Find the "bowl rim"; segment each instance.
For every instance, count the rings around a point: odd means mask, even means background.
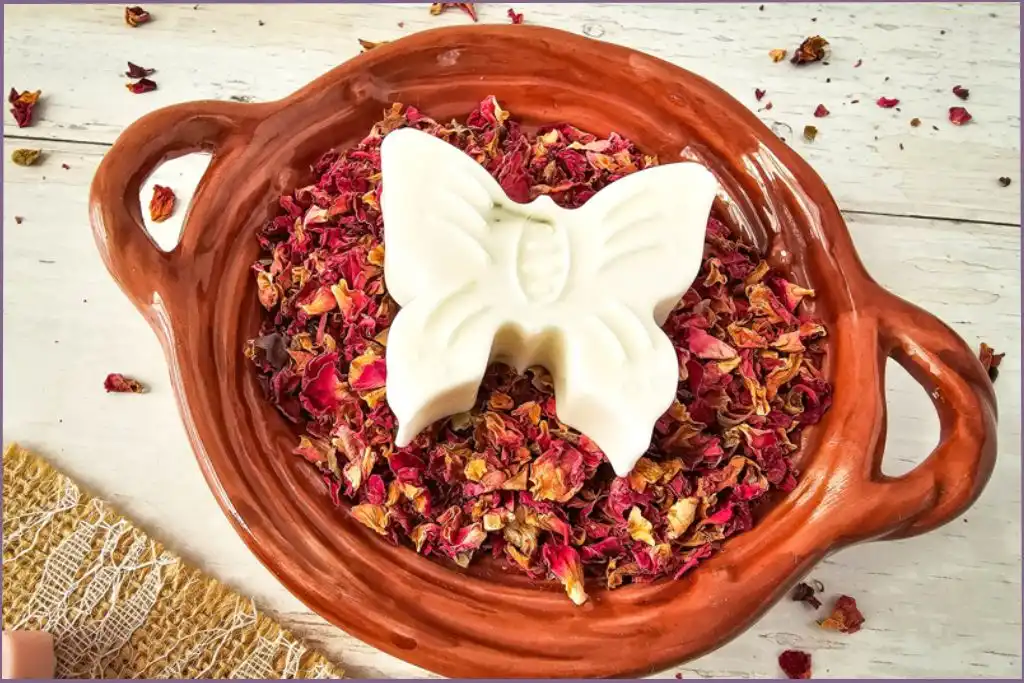
[[[549,28],[519,25],[447,27],[420,32],[374,49],[342,64],[284,99],[269,103],[192,102],[155,111],[127,128],[104,158],[91,187],[90,217],[99,250],[108,269],[160,337],[189,439],[214,496],[251,550],[303,603],[349,633],[397,657],[448,676],[592,677],[651,673],[719,647],[746,628],[825,554],[856,541],[914,535],[950,520],[973,502],[990,476],[995,454],[995,398],[984,371],[962,340],[932,316],[882,290],[863,270],[836,204],[815,172],[739,102],[700,76],[641,52]],[[836,301],[843,301],[829,355],[834,354],[836,399],[823,424],[808,430],[806,446],[816,453],[798,486],[751,531],[732,539],[725,550],[679,581],[598,593],[577,609],[557,590],[493,584],[379,542],[365,529],[328,512],[309,472],[294,462],[247,463],[235,445],[246,429],[274,445],[274,435],[241,408],[229,412],[237,390],[250,402],[255,382],[206,382],[199,368],[216,368],[231,378],[239,359],[199,357],[207,349],[241,356],[240,348],[224,349],[236,311],[209,304],[201,316],[197,297],[215,281],[236,302],[244,294],[235,283],[213,280],[207,257],[224,247],[214,222],[242,221],[240,199],[226,200],[216,185],[235,181],[235,197],[257,191],[241,167],[271,160],[269,149],[282,144],[283,124],[325,105],[336,94],[357,100],[381,85],[366,75],[403,70],[403,61],[450,56],[500,68],[487,54],[530,44],[572,64],[598,54],[602,69],[639,75],[638,87],[661,87],[662,106],[692,117],[689,107],[713,107],[737,127],[728,136],[757,142],[744,152],[769,172],[783,203],[770,207],[776,216],[796,215],[786,239],[772,247],[805,249],[798,255],[830,263],[838,278]],[[903,477],[885,477],[880,470],[885,431],[884,359],[894,356],[934,395],[942,429],[940,444],[924,463]],[[161,161],[197,150],[213,151],[214,157],[185,217],[180,244],[170,253],[160,252],[143,230],[138,198],[141,182]],[[701,623],[697,633],[674,627],[683,623]],[[857,382],[869,391],[839,393]]]

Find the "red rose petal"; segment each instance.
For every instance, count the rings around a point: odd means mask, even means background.
[[[951,123],[958,126],[963,125],[971,121],[973,117],[964,107],[958,106],[950,107],[949,112],[949,119]]]
[[[892,98],[880,97],[876,102],[877,105],[882,108],[893,108],[899,104],[900,100],[896,98]]]
[[[796,650],[787,650],[780,654],[778,659],[780,667],[789,679],[811,679],[811,655],[805,652]]]
[[[109,393],[145,393],[145,387],[138,381],[119,373],[111,373],[104,379],[104,388]]]

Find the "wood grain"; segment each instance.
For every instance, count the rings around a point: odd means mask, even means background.
[[[1020,190],[1019,165],[1019,12],[1015,4],[971,4],[927,6],[767,4],[681,5],[523,5],[527,22],[569,30],[643,50],[705,76],[753,108],[774,107],[758,115],[777,129],[816,167],[844,209],[1019,224]],[[38,124],[22,130],[5,116],[5,134],[111,143],[124,127],[148,111],[179,101],[244,97],[262,101],[283,97],[359,52],[358,38],[387,41],[428,27],[465,23],[470,19],[457,10],[433,18],[422,5],[276,5],[160,5],[152,22],[134,30],[124,25],[121,6],[70,6],[48,13],[31,6],[5,6],[4,87],[44,90]],[[773,64],[766,53],[772,48],[794,49],[805,36],[820,33],[833,43],[829,65]],[[158,91],[134,96],[123,87],[126,60],[157,69]],[[959,128],[946,121],[949,106],[967,104],[976,121]],[[505,4],[481,5],[481,22],[507,22]],[[882,95],[901,99],[900,110],[879,108],[873,103]],[[821,131],[813,144],[800,139],[804,124],[815,124]],[[956,83],[971,89],[971,99],[964,104],[950,93]],[[820,102],[833,112],[827,119],[813,119],[812,112]],[[996,181],[1001,176],[1011,176],[1015,183],[1004,190]],[[763,102],[754,101],[754,88],[767,89]],[[916,129],[908,123],[916,116],[924,122]]]
[[[766,87],[775,106],[761,118],[786,122],[798,133],[819,100],[833,110],[815,144],[792,143],[821,173],[844,209],[861,258],[882,285],[942,318],[972,345],[982,340],[1008,353],[996,386],[1000,410],[1000,454],[990,486],[963,520],[913,540],[855,547],[830,558],[813,573],[833,595],[842,591],[858,597],[869,623],[854,637],[821,632],[802,604],[780,603],[744,636],[681,670],[685,677],[775,677],[779,650],[796,646],[814,652],[816,677],[1021,676],[1020,366],[1019,15],[1014,5],[787,6],[725,5],[711,7],[526,5],[526,20],[592,34],[656,54],[705,75],[753,106],[752,87]],[[289,626],[324,646],[355,676],[406,677],[425,673],[348,637],[305,609],[251,556],[217,507],[194,462],[179,420],[159,343],[103,269],[86,225],[87,187],[106,145],[133,119],[164,104],[201,97],[249,96],[264,100],[282,96],[357,52],[354,38],[387,39],[429,26],[464,22],[460,13],[430,18],[422,7],[384,6],[284,6],[204,5],[155,7],[156,22],[133,31],[120,24],[120,7],[62,7],[59,13],[21,5],[5,10],[5,87],[42,88],[47,99],[36,127],[17,130],[5,116],[4,289],[4,437],[35,448],[192,561],[268,606]],[[925,394],[891,362],[886,472],[901,473],[923,458],[937,440],[937,420]],[[767,60],[767,49],[794,45],[814,31],[834,41],[834,61],[802,70]],[[159,68],[160,91],[143,96],[128,95],[118,74],[127,60]],[[203,160],[187,158],[161,168],[150,181],[170,182],[185,202]],[[957,130],[943,119],[957,81],[971,88],[972,124]],[[111,370],[134,375],[152,387],[146,396],[105,395],[100,384]],[[39,166],[24,169],[9,162],[13,148],[40,145],[47,156]],[[870,102],[880,94],[903,99],[903,112],[880,110]],[[504,5],[482,6],[482,21],[503,21]],[[1015,183],[1004,190],[993,181],[1008,174]],[[926,122],[916,130],[906,122],[914,115]],[[173,220],[161,228],[173,240]]]

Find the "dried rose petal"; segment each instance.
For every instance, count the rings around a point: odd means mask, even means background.
[[[805,64],[820,61],[826,57],[828,53],[829,42],[822,37],[817,35],[806,38],[797,49],[794,53],[790,61],[794,64]]]
[[[365,504],[352,506],[350,513],[352,517],[362,524],[380,535],[386,535],[390,518],[389,511],[383,505]]]
[[[827,117],[830,113],[828,109],[822,104],[818,104],[813,113],[814,117],[819,118]]]
[[[998,368],[1006,354],[1004,353],[995,353],[994,349],[982,341],[979,351],[979,360],[993,382],[998,378]]]
[[[915,117],[910,120],[910,125],[913,127],[918,127],[921,125],[921,121],[919,118]]]
[[[162,222],[171,216],[174,210],[176,199],[175,194],[171,188],[159,185],[154,185],[152,197],[149,206],[150,219],[155,222]]]
[[[737,357],[737,351],[723,341],[712,336],[703,330],[695,327],[690,329],[688,341],[688,350],[699,358],[719,360],[727,360]]]
[[[806,125],[803,130],[803,137],[805,141],[809,142],[813,142],[816,138],[818,130],[815,126],[811,125]]]
[[[755,88],[755,97],[756,101],[761,101],[766,92],[767,91],[759,88]]]
[[[14,221],[15,219],[16,224],[22,224],[24,219],[22,216],[14,216]]]
[[[130,78],[140,79],[145,78],[155,73],[155,69],[142,67],[129,61],[127,63],[128,69],[125,75]]]
[[[787,650],[779,655],[778,660],[780,667],[789,679],[811,679],[811,655],[805,652],[796,650]]]
[[[384,387],[386,382],[386,368],[385,359],[370,351],[354,359],[349,366],[348,382],[351,388],[359,392],[365,392]]]
[[[582,566],[577,551],[570,546],[549,544],[543,547],[543,559],[549,571],[565,586],[565,590],[570,599],[577,605],[582,605],[588,597],[584,589]]]
[[[124,13],[125,22],[130,26],[134,28],[151,20],[151,14],[139,6],[126,6]]]
[[[769,55],[771,59],[774,63],[778,63],[785,59],[788,53],[786,49],[773,49],[769,51]]]
[[[157,89],[157,84],[149,78],[143,78],[135,82],[126,84],[127,89],[134,94],[141,94],[153,91]]]
[[[818,623],[821,627],[828,630],[834,630],[844,633],[851,634],[859,631],[865,620],[858,608],[855,599],[842,594],[836,601],[831,615]]]
[[[478,19],[473,2],[436,2],[431,4],[429,12],[433,15],[439,15],[450,8],[458,8],[467,14],[476,23]]]
[[[15,149],[12,153],[11,159],[14,164],[21,166],[31,166],[37,163],[40,158],[41,158],[42,150],[36,149],[23,149]]]
[[[855,67],[853,68],[859,68],[862,64],[863,63],[862,59],[858,59],[853,66]]]
[[[969,97],[969,89],[965,88],[960,85],[955,85],[952,89],[953,94],[962,100],[967,100]]]
[[[898,105],[900,101],[899,99],[895,98],[879,97],[876,102],[877,106],[884,108],[892,108]]]
[[[510,20],[512,24],[522,24],[524,20],[524,16],[522,13],[518,13],[512,8],[507,9],[507,15]]]
[[[531,495],[538,500],[548,500],[564,503],[571,499],[583,486],[585,479],[583,456],[579,450],[570,447],[563,449],[549,449],[534,461],[530,470]]]
[[[358,41],[360,45],[363,52],[365,52],[374,49],[391,41],[371,41],[360,38],[359,37]]]
[[[111,373],[104,379],[104,387],[107,392],[126,393],[143,393],[147,390],[141,383],[120,373]]]
[[[949,119],[951,123],[958,126],[963,125],[971,121],[973,117],[971,115],[964,107],[957,106],[955,107],[950,107],[949,112]]]
[[[653,528],[652,523],[645,518],[639,507],[634,506],[630,511],[627,524],[627,531],[629,535],[633,540],[638,541],[654,546],[656,542],[652,534]]]
[[[999,177],[998,181],[1001,187],[1008,187],[1012,181],[1010,177],[1005,177]]]
[[[9,94],[8,101],[12,105],[11,112],[19,127],[26,127],[31,125],[34,108],[38,101],[41,95],[41,91],[24,91],[19,93],[16,89],[12,88]]]
[[[796,585],[791,595],[791,600],[805,603],[814,609],[820,608],[821,604],[820,600],[815,595],[816,591],[814,586],[802,582]]]

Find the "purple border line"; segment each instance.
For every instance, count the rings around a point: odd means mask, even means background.
[[[927,2],[946,5],[953,4],[940,0],[890,0],[886,3],[878,2],[874,0],[848,0],[838,4],[883,4],[912,3],[923,4]],[[303,4],[294,0],[275,2],[271,0],[257,0],[250,2],[239,0],[207,0],[204,4]],[[21,5],[98,4],[75,0],[63,3],[58,0],[42,0],[38,2],[30,2],[26,0],[14,0],[3,5]],[[517,0],[513,2],[481,2],[477,4],[527,5],[538,4],[551,4],[532,0]],[[411,4],[392,0],[379,0],[374,3],[360,3],[353,0],[336,0],[336,4]],[[743,0],[713,0],[702,4],[759,4]],[[6,284],[4,276],[5,259],[0,256],[0,297]],[[4,319],[0,316],[0,353],[3,349],[4,335]],[[690,3],[674,3],[670,0],[652,0],[649,4],[692,4]],[[1021,621],[1024,622],[1024,603],[1018,594],[1017,599],[1021,609]],[[564,4],[574,4],[591,5],[582,0],[565,0]],[[969,681],[974,679],[968,678],[950,678],[948,679],[921,679],[935,681],[942,680]],[[160,0],[144,3],[148,5],[177,4]],[[0,393],[0,420],[4,414],[4,397]],[[1017,350],[1020,358],[1024,358],[1024,339]],[[1009,4],[1015,0],[993,0],[990,4]],[[764,5],[779,4],[785,0],[765,0]],[[544,680],[542,679],[464,679],[469,680]],[[1019,141],[1020,149],[1024,149],[1024,131],[1021,131]],[[1024,161],[1018,167],[1021,172],[1020,178],[1024,178]],[[1024,299],[1024,281],[1020,285],[1020,295]],[[1024,41],[1020,42],[1018,55],[1024,51]],[[0,240],[6,227],[0,223]],[[397,681],[411,681],[424,679],[387,679]],[[0,482],[0,503],[2,505],[3,487]],[[5,196],[0,196],[0,211],[3,207]],[[1024,500],[1022,500],[1020,513],[1024,518]],[[1021,254],[1021,267],[1024,271],[1024,254]],[[1024,108],[1024,95],[1022,95],[1020,113]],[[1021,213],[1024,214],[1024,196],[1022,196]],[[832,679],[840,681],[855,681],[861,679]],[[1024,449],[1024,435],[1022,433],[1020,446]],[[1023,680],[1021,679],[1001,678],[992,680]],[[0,165],[0,181],[3,177],[3,167]],[[1024,378],[1022,378],[1021,392],[1024,393]],[[1004,415],[1004,419],[1013,419],[1014,416]],[[0,580],[3,575],[2,565],[0,565]],[[4,19],[0,16],[0,26],[4,25]],[[247,680],[277,680],[275,679],[243,679]],[[0,312],[3,312],[3,304],[0,300]],[[1024,542],[1020,553],[1024,556]],[[0,366],[0,379],[4,371]],[[1022,488],[1024,488],[1024,475],[1022,475]],[[375,679],[351,679],[355,680],[377,680]],[[619,4],[640,4],[638,3],[615,3]],[[0,54],[0,65],[4,59]],[[877,679],[881,680],[901,680],[899,679]],[[741,679],[722,679],[726,680],[743,680]],[[626,680],[642,680],[640,679],[622,679]],[[1022,417],[1017,415],[1018,421]],[[43,679],[53,681],[57,679]]]

